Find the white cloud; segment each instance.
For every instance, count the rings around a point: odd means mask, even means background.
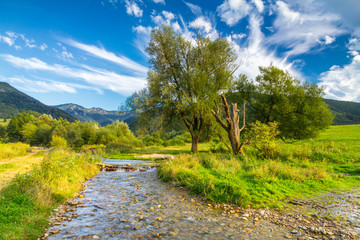
[[[239,22],[242,18],[246,17],[249,13],[251,8],[248,3],[244,0],[225,0],[222,5],[221,5],[217,8],[218,14],[220,17],[222,21],[224,21],[227,25],[232,26]]]
[[[162,13],[164,16],[166,20],[170,21],[174,19],[175,19],[175,15],[173,13],[166,11],[162,11]]]
[[[35,44],[35,40],[26,38],[24,34],[21,34],[10,31],[8,31],[5,33],[7,36],[0,35],[0,42],[3,42],[9,45],[10,46],[15,46],[13,47],[17,50],[23,49],[22,48],[19,44],[19,43],[18,39],[22,39],[20,41],[22,40],[24,45],[23,46],[30,48],[37,48],[43,51],[47,48],[47,45],[45,43],[39,46]],[[14,44],[17,43],[17,45]]]
[[[260,13],[262,13],[264,10],[264,4],[262,0],[252,0],[252,1]]]
[[[43,44],[38,48],[43,51],[49,47],[44,43],[45,44]]]
[[[165,5],[165,0],[151,0],[156,3],[160,3]]]
[[[0,34],[0,42],[3,42],[9,45],[9,46],[13,46],[15,42],[14,39],[11,38],[6,36],[1,36]]]
[[[360,101],[360,55],[353,56],[353,58],[351,63],[342,67],[334,65],[328,71],[321,74],[319,80],[320,80],[319,85],[324,87],[326,96],[325,97],[339,100],[350,101]]]
[[[197,30],[199,30],[203,32],[205,36],[211,38],[209,39],[214,40],[220,36],[215,28],[213,28],[212,24],[209,19],[208,19],[203,16],[201,16],[189,23],[190,27],[191,27]]]
[[[149,26],[147,27],[145,27],[141,25],[140,25],[136,27],[134,27],[132,28],[134,32],[141,34],[143,34],[150,35],[152,30],[153,30],[153,28]]]
[[[267,40],[268,43],[277,45],[281,45],[288,49],[287,54],[290,55],[297,55],[309,52],[311,50],[315,47],[324,43],[329,44],[333,42],[336,38],[338,36],[347,32],[339,26],[340,16],[329,13],[324,13],[318,9],[306,6],[307,2],[302,5],[303,12],[292,10],[289,4],[282,1],[276,1],[276,7],[277,15],[273,24],[274,32]]]
[[[142,17],[143,12],[137,4],[136,2],[132,1],[130,2],[129,0],[125,0],[126,6],[125,4],[127,14],[130,15],[134,15],[136,17]]]
[[[246,37],[247,35],[243,33],[239,33],[241,34],[233,34],[231,35],[232,39],[242,39]]]
[[[258,66],[268,66],[271,64],[282,69],[287,70],[293,75],[301,79],[302,77],[300,73],[295,69],[293,67],[293,63],[288,63],[286,58],[280,58],[276,56],[275,52],[270,52],[264,44],[265,42],[265,36],[261,31],[262,19],[259,15],[255,14],[250,14],[249,21],[249,28],[250,32],[248,37],[243,44],[239,44],[234,41],[234,37],[230,35],[226,38],[232,45],[234,49],[238,56],[239,68],[236,73],[237,74],[241,73],[247,75],[250,79],[254,79],[259,73]],[[235,35],[235,39],[239,36]]]
[[[360,50],[360,39],[355,37],[350,39],[349,40],[349,44],[348,42],[347,46],[349,49],[350,50],[356,51]]]
[[[73,94],[77,93],[76,89],[73,85],[75,84],[70,84],[62,82],[54,81],[40,81],[30,80],[24,77],[20,76],[21,77],[17,76],[16,77],[12,77],[6,78],[5,79],[11,83],[21,87],[19,88],[27,91],[34,92],[42,92],[40,93],[49,92],[60,92],[73,93]]]
[[[1,55],[2,58],[16,67],[25,69],[30,70],[37,70],[50,72],[61,76],[75,80],[80,80],[85,82],[93,86],[99,87],[103,89],[108,89],[115,92],[122,94],[128,95],[137,90],[139,90],[145,87],[147,82],[145,78],[140,77],[136,77],[124,75],[119,74],[102,69],[93,68],[86,65],[81,65],[82,69],[78,68],[71,68],[67,66],[56,64],[51,65],[36,58],[27,59],[16,57],[12,55],[6,54]]]
[[[147,74],[148,69],[145,67],[135,62],[130,59],[123,56],[118,56],[116,55],[112,52],[107,51],[106,49],[97,47],[98,46],[84,44],[70,39],[66,39],[61,41],[76,48],[80,49],[97,57],[113,62],[128,69],[133,70],[134,70],[137,75],[146,76]]]
[[[200,7],[198,6],[184,1],[185,4],[189,7],[193,14],[197,16],[201,16],[202,15],[202,11]]]
[[[333,43],[336,39],[337,38],[326,35],[325,38],[325,44],[327,45]]]
[[[71,59],[73,59],[73,57],[72,53],[67,50],[67,48],[61,45],[61,51],[57,51],[56,49],[52,49],[57,53],[56,55],[59,59],[64,60],[66,62],[71,62]]]

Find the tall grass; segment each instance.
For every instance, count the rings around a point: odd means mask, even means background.
[[[63,150],[56,150],[45,156],[41,164],[33,169],[30,173],[17,176],[15,180],[1,191],[0,196],[0,239],[35,239],[41,235],[48,223],[48,219],[53,208],[54,208],[79,190],[86,177],[95,175],[99,170],[94,163],[98,160],[97,159],[72,153],[67,152]]]
[[[27,144],[22,143],[18,142],[20,143],[0,143],[0,162],[2,158],[3,159],[15,157],[23,156],[27,154],[28,154],[27,149],[29,149],[31,147]]]
[[[231,157],[224,155],[199,155],[195,156],[187,155],[181,155],[178,159],[165,162],[159,168],[158,173],[162,179],[173,181],[188,188],[191,192],[202,195],[211,201],[232,203],[242,206],[252,205],[254,207],[281,207],[286,199],[307,196],[324,191],[340,188],[350,187],[360,183],[359,177],[352,178],[348,176],[338,175],[332,174],[325,166],[309,162],[306,164],[299,162],[296,163],[270,159],[265,160],[237,158]]]

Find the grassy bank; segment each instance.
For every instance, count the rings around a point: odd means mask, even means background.
[[[290,144],[279,142],[281,151],[275,156],[267,159],[260,159],[255,149],[247,148],[248,157],[232,157],[228,154],[200,154],[195,156],[181,155],[178,159],[165,162],[159,169],[159,174],[163,179],[175,182],[186,187],[194,193],[200,194],[213,201],[233,203],[242,206],[251,205],[255,207],[281,207],[286,200],[293,198],[308,197],[328,191],[344,189],[360,185],[360,125],[351,126],[333,126],[314,140],[303,141]]]
[[[0,195],[0,237],[3,239],[35,239],[43,233],[44,228],[48,226],[48,219],[53,209],[65,200],[70,197],[79,190],[86,177],[94,176],[99,170],[94,163],[98,160],[93,158],[79,155],[60,150],[52,152],[45,156],[43,161],[30,172],[23,175],[19,175],[7,186],[2,189]]]

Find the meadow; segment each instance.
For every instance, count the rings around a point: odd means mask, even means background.
[[[246,150],[247,157],[241,156],[235,157],[227,153],[215,154],[200,154],[193,156],[182,154],[176,160],[164,162],[159,169],[159,176],[166,181],[173,181],[179,185],[184,186],[192,192],[203,196],[212,201],[230,203],[245,207],[249,205],[256,207],[268,207],[281,208],[288,203],[288,200],[296,198],[308,198],[329,191],[341,191],[360,186],[360,125],[348,125],[346,126],[332,126],[315,139],[290,143],[278,142],[280,149],[277,155],[270,158],[261,158],[258,152],[249,146]]]
[[[36,239],[43,234],[44,229],[48,226],[49,218],[51,214],[56,207],[67,199],[73,197],[80,189],[82,184],[87,177],[91,177],[98,173],[99,170],[95,163],[101,160],[97,158],[83,155],[63,150],[57,150],[53,149],[50,153],[43,154],[40,161],[24,174],[18,174],[5,186],[0,190],[0,239]],[[7,171],[25,171],[24,166],[14,164],[5,169]],[[0,161],[9,161],[9,159],[3,159]],[[6,146],[10,148],[11,144]]]
[[[101,160],[93,156],[97,154],[118,159],[136,159],[140,155],[156,153],[177,155],[177,159],[164,161],[158,170],[159,177],[166,181],[170,181],[185,187],[192,193],[201,195],[214,202],[230,203],[244,207],[249,205],[256,208],[268,207],[281,209],[290,200],[296,198],[309,198],[328,191],[346,191],[360,186],[360,125],[349,125],[345,126],[332,126],[315,139],[288,143],[278,140],[279,152],[271,157],[265,157],[257,150],[250,145],[245,148],[246,156],[235,156],[225,151],[214,153],[210,152],[214,147],[214,142],[199,144],[199,154],[190,154],[190,143],[180,146],[165,146],[121,147],[104,153],[105,146],[97,145],[84,147],[82,150],[88,154],[75,153],[68,149],[64,150],[53,148],[47,153],[31,153],[27,144],[20,143],[12,144],[0,144],[0,183],[2,187],[0,194],[0,239],[35,239],[40,236],[48,225],[48,219],[54,208],[79,191],[86,177],[94,176],[99,170],[95,163]]]

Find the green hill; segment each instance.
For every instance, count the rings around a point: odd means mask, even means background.
[[[3,82],[0,82],[0,118],[8,118],[18,113],[23,112],[30,110],[44,114],[48,114],[57,119],[61,117],[70,121],[74,121],[76,119],[71,116],[65,112],[54,107],[48,106],[33,98],[17,90],[7,83]]]
[[[74,104],[65,104],[56,106],[55,107],[62,110],[66,112],[75,118],[81,121],[95,121],[99,123],[99,124],[103,126],[111,123],[117,120],[127,122],[125,123],[131,124],[134,120],[134,113],[129,112],[109,111],[99,108],[85,108],[81,106]]]
[[[360,103],[355,102],[341,101],[334,100],[328,99],[323,100],[328,104],[330,109],[335,116],[333,125],[339,125],[356,124],[360,124]]]

